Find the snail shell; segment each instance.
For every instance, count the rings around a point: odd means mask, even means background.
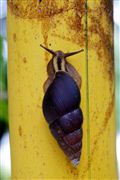
[[[55,72],[54,78],[52,78],[52,82],[50,82],[45,93],[42,106],[43,108],[43,113],[45,118],[49,125],[51,132],[61,148],[67,156],[75,166],[79,163],[80,159],[81,152],[82,146],[82,135],[83,135],[82,131],[83,115],[81,109],[79,108],[81,99],[81,96],[79,88],[75,80],[74,79],[67,71],[67,67],[63,68],[66,69],[65,71],[59,70]]]

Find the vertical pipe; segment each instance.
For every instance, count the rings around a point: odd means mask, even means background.
[[[12,168],[12,177],[15,178],[41,179],[45,178],[65,179],[108,179],[117,178],[115,146],[115,128],[114,105],[114,86],[113,55],[113,36],[112,5],[111,1],[95,1],[94,3],[89,0],[76,0],[62,1],[53,0],[35,1],[37,0],[26,1],[8,0],[8,38],[9,52],[8,73],[9,107],[10,133]],[[43,85],[47,77],[46,68],[51,56],[40,47],[40,43],[49,48],[55,50],[59,49],[65,52],[68,52],[85,48],[85,53],[79,54],[73,57],[69,57],[69,61],[74,65],[82,77],[81,95],[82,99],[81,106],[84,114],[83,133],[83,145],[80,163],[78,167],[74,168],[63,153],[50,133],[49,129],[42,112]]]

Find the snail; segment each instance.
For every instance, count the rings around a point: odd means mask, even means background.
[[[66,59],[68,57],[76,54],[83,51],[83,49],[79,50],[79,51],[67,53],[63,53],[62,51],[56,51],[56,52],[43,46],[44,45],[39,45],[53,55],[52,59],[50,61],[47,66],[48,79],[44,82],[43,88],[45,93],[42,106],[44,116],[49,125],[50,130],[52,134],[57,141],[59,145],[74,166],[78,165],[80,160],[82,145],[82,139],[83,133],[82,131],[83,115],[82,111],[80,107],[81,96],[80,92],[81,82],[81,77],[76,70]]]

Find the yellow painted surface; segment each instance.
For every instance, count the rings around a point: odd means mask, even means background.
[[[95,3],[88,1],[88,8],[86,9],[84,0],[78,1],[79,0],[60,1],[54,0],[38,2],[34,0],[30,1],[9,1],[8,6],[8,29],[9,57],[8,68],[9,102],[10,135],[11,147],[12,169],[12,178],[15,179],[86,179],[117,179],[116,157],[115,150],[115,134],[114,99],[114,87],[113,56],[112,52],[113,46],[112,21],[110,18],[109,11],[106,11],[105,6],[111,13],[112,7],[108,2],[98,1]],[[43,89],[43,85],[47,77],[46,68],[51,56],[40,47],[40,43],[54,50],[60,50],[67,52],[78,50],[84,47],[84,52],[72,57],[68,58],[69,62],[78,70],[82,77],[81,97],[82,95],[81,106],[84,115],[83,132],[83,143],[81,159],[78,167],[75,169],[59,147],[56,141],[51,134],[42,112]]]

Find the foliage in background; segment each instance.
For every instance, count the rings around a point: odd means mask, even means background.
[[[119,60],[120,56],[120,47],[119,40],[120,28],[119,26],[115,24],[114,28],[115,36],[114,42],[115,44],[114,43],[115,47],[114,45],[115,59],[115,81],[116,79],[115,86],[116,102],[116,113],[117,125],[117,129],[119,133],[120,131],[120,58]]]
[[[8,107],[7,92],[7,62],[3,57],[3,39],[0,35],[0,137],[1,139],[2,135],[4,132],[8,127]]]

